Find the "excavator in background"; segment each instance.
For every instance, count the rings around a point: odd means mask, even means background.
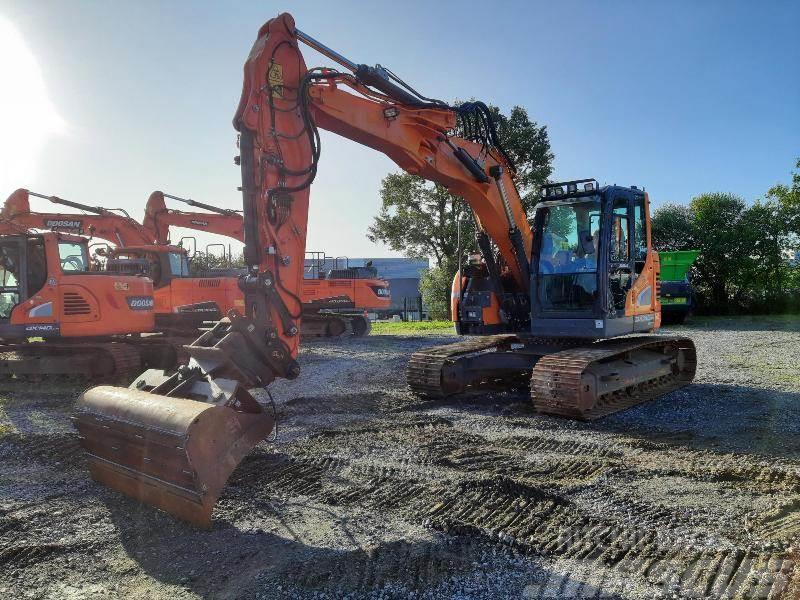
[[[331,271],[314,270],[314,277],[303,279],[300,294],[302,305],[302,336],[336,337],[346,334],[358,336],[368,335],[371,328],[371,321],[365,313],[371,310],[383,310],[389,308],[391,301],[388,282],[378,278],[375,269],[363,268]],[[174,226],[226,236],[244,242],[243,218],[241,212],[217,207],[208,204],[155,191],[148,197],[143,225],[159,243],[165,244],[170,242],[169,227]],[[167,208],[165,198],[185,203],[190,206],[203,209],[208,212],[189,212]],[[305,253],[315,255],[319,253]]]
[[[150,279],[140,276],[122,276],[91,271],[88,242],[85,237],[53,231],[38,232],[6,217],[0,217],[0,377],[36,380],[53,377],[112,380],[137,374],[147,367],[171,368],[177,362],[174,346],[157,338],[141,336],[154,330],[153,285]]]
[[[404,170],[441,184],[466,201],[474,212],[480,256],[472,259],[456,283],[456,321],[459,331],[472,339],[415,353],[408,367],[407,380],[412,390],[434,396],[530,376],[533,403],[540,412],[592,419],[689,384],[697,364],[693,343],[688,338],[626,334],[655,331],[659,326],[658,257],[651,246],[648,196],[638,189],[575,181],[546,188],[531,227],[515,186],[513,163],[504,151],[487,105],[477,101],[454,106],[423,96],[386,68],[354,63],[296,28],[291,15],[283,14],[263,25],[245,64],[243,92],[233,121],[239,137],[247,274],[239,280],[245,299],[244,315],[233,312],[189,346],[190,362],[173,373],[148,370],[128,389],[100,386],[87,390],[76,403],[75,421],[94,479],[200,526],[210,526],[212,509],[229,475],[251,448],[273,430],[275,415],[248,390],[265,387],[277,378],[295,379],[301,374],[297,358],[302,311],[299,293],[302,286],[309,193],[321,154],[319,127],[384,153]],[[331,68],[307,69],[298,43],[307,44],[345,68],[345,73]]]
[[[152,278],[154,289],[155,330],[177,336],[190,336],[183,341],[191,341],[205,323],[216,321],[233,308],[243,309],[243,299],[235,278],[225,277],[191,277],[187,253],[181,246],[158,243],[150,231],[121,209],[112,210],[19,189],[8,198],[0,212],[1,217],[32,228],[74,233],[104,240],[112,244],[94,245],[94,254],[105,260],[104,269],[119,275],[145,275]],[[45,212],[33,212],[30,207],[30,196],[40,197],[55,204],[82,210],[84,214]]]

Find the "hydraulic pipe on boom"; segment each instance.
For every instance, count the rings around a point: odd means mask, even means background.
[[[263,24],[245,64],[243,91],[232,123],[239,134],[246,272],[239,280],[245,299],[243,315],[235,311],[186,348],[192,360],[173,374],[148,370],[128,389],[97,387],[86,391],[77,402],[76,422],[94,479],[199,525],[210,526],[212,509],[228,476],[246,453],[273,429],[274,415],[247,390],[269,385],[275,378],[297,378],[302,285],[310,188],[321,153],[319,127],[382,152],[407,171],[444,186],[467,202],[474,214],[483,262],[469,265],[457,285],[454,317],[459,330],[478,337],[413,354],[406,377],[413,392],[439,397],[487,382],[530,375],[532,400],[539,411],[591,419],[686,385],[693,377],[696,359],[691,339],[656,336],[608,338],[657,329],[661,318],[656,289],[659,259],[651,247],[648,196],[636,188],[586,184],[580,192],[575,181],[547,190],[531,226],[514,182],[514,167],[499,138],[490,109],[479,101],[453,106],[422,96],[388,69],[353,63],[297,29],[292,17],[285,13]],[[309,44],[351,72],[345,73],[326,68],[307,69],[298,42]]]
[[[187,199],[164,193],[163,196],[186,204],[193,207],[197,207],[221,215],[237,215],[241,213],[241,211],[236,211],[232,209],[227,209],[196,201],[192,199]]]
[[[28,195],[48,200],[53,203],[71,207],[77,209],[99,215],[115,215],[116,213],[120,213],[126,218],[130,218],[130,215],[123,209],[108,209],[97,206],[92,206],[64,199],[57,196],[50,196],[33,192],[27,189]]]

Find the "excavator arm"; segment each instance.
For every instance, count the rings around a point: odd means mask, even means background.
[[[10,195],[0,211],[0,218],[14,221],[31,229],[43,229],[90,236],[102,239],[118,246],[148,245],[154,242],[146,229],[129,216],[105,208],[92,206],[52,196],[40,194],[24,189],[18,189]],[[45,199],[55,204],[66,206],[84,211],[84,214],[77,214],[50,212],[32,212],[30,206],[30,195]]]
[[[142,225],[159,244],[170,244],[169,227],[174,226],[227,236],[240,241],[244,240],[242,212],[217,207],[190,199],[181,198],[158,191],[154,191],[149,197],[146,205],[145,214]],[[190,206],[201,208],[208,212],[203,213],[189,212],[167,208],[165,198],[173,199],[184,203]]]
[[[494,243],[507,278],[495,282],[495,290],[528,293],[532,232],[513,180],[513,168],[499,143],[485,104],[473,102],[455,108],[417,95],[383,68],[357,65],[296,29],[292,16],[284,14],[263,25],[245,65],[243,91],[233,124],[239,130],[245,218],[245,257],[252,270],[275,273],[280,282],[298,281],[300,264],[304,249],[310,184],[314,179],[320,154],[318,128],[325,129],[382,152],[404,170],[440,184],[467,201],[473,211],[480,235]],[[304,42],[351,70],[353,74],[327,69],[307,70],[298,42]],[[292,290],[278,289],[285,306],[292,306]],[[456,127],[470,138],[452,135]]]
[[[443,185],[466,200],[472,209],[490,261],[500,257],[493,270],[497,292],[523,296],[527,290],[532,233],[513,180],[514,168],[499,144],[488,107],[475,101],[456,107],[422,97],[384,68],[356,65],[296,29],[291,15],[284,14],[264,24],[245,64],[243,93],[233,121],[240,136],[246,274],[239,279],[245,298],[244,316],[235,312],[186,348],[192,360],[174,374],[147,371],[127,390],[105,386],[87,390],[77,404],[76,421],[94,479],[201,526],[209,526],[212,509],[229,474],[245,454],[274,428],[273,414],[246,390],[268,385],[274,378],[297,378],[301,298],[310,190],[320,156],[319,128],[326,129],[386,154],[406,171]],[[305,42],[351,70],[351,74],[327,69],[307,70],[298,42]]]
[[[263,25],[245,65],[243,91],[233,124],[240,133],[240,154],[245,227],[245,258],[254,279],[256,272],[275,282],[276,293],[265,306],[271,313],[286,314],[296,310],[305,246],[310,186],[315,177],[320,154],[319,129],[325,129],[382,152],[404,170],[444,186],[470,204],[477,227],[496,295],[502,295],[512,304],[497,302],[499,323],[512,313],[527,314],[527,305],[516,311],[513,302],[523,297],[527,303],[532,233],[513,179],[514,169],[499,143],[489,111],[482,103],[472,102],[456,107],[422,97],[384,68],[357,65],[297,29],[291,16],[285,13]],[[329,69],[307,69],[298,43],[304,42],[351,70],[351,74]],[[255,306],[264,289],[252,285],[246,306]],[[285,340],[295,355],[298,341],[294,338]],[[466,136],[453,135],[456,129]]]

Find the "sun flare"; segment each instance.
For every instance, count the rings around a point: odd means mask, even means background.
[[[50,136],[65,132],[66,126],[49,97],[38,63],[20,33],[12,23],[0,15],[0,188],[3,192],[27,185],[38,168],[44,146]]]

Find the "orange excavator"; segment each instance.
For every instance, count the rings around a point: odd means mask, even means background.
[[[203,323],[216,321],[233,308],[243,309],[243,300],[236,279],[221,277],[194,277],[190,275],[187,254],[185,248],[155,241],[152,233],[121,209],[113,210],[19,189],[7,199],[0,214],[4,218],[32,228],[80,234],[107,241],[116,247],[97,248],[95,252],[104,256],[106,270],[122,275],[145,275],[153,279],[154,293],[155,330],[166,333],[194,336]],[[46,212],[33,212],[30,207],[30,196],[40,197],[55,204],[82,210],[84,214]]]
[[[303,306],[303,336],[333,337],[348,334],[359,336],[367,335],[372,327],[365,311],[389,309],[391,302],[388,282],[378,278],[375,269],[361,267],[350,269],[333,270],[326,272],[317,269],[317,277],[303,279],[300,296]],[[165,244],[170,242],[169,227],[174,226],[226,236],[241,242],[244,241],[243,218],[241,212],[217,207],[208,204],[155,191],[148,198],[143,225],[159,243]],[[202,212],[190,212],[167,208],[165,198],[172,199],[206,211]]]
[[[405,170],[445,186],[468,203],[476,218],[478,255],[472,257],[456,280],[456,326],[470,339],[413,354],[406,377],[412,390],[434,396],[529,375],[534,405],[539,411],[590,419],[689,384],[695,371],[695,349],[689,338],[630,334],[659,328],[658,257],[651,246],[648,196],[640,189],[573,181],[546,188],[531,227],[514,183],[514,166],[502,147],[489,109],[478,101],[454,106],[422,96],[388,69],[354,63],[297,29],[291,16],[285,13],[263,25],[245,64],[243,93],[233,121],[239,137],[247,273],[239,280],[245,296],[245,314],[232,313],[188,347],[191,361],[172,374],[148,370],[128,390],[103,385],[86,391],[76,404],[75,423],[88,454],[92,476],[98,481],[198,525],[209,526],[214,505],[227,478],[244,455],[273,429],[274,415],[247,390],[264,387],[277,378],[293,379],[301,375],[297,359],[309,190],[321,155],[319,127],[384,153]],[[346,69],[307,69],[298,44],[309,45]]]
[[[151,279],[139,276],[122,276],[91,271],[87,238],[81,236],[51,231],[40,232],[0,215],[0,372],[0,376],[36,380],[51,376],[93,379],[111,379],[139,373],[146,365],[168,367],[176,363],[175,349],[169,344],[139,335],[154,330],[153,287]]]

